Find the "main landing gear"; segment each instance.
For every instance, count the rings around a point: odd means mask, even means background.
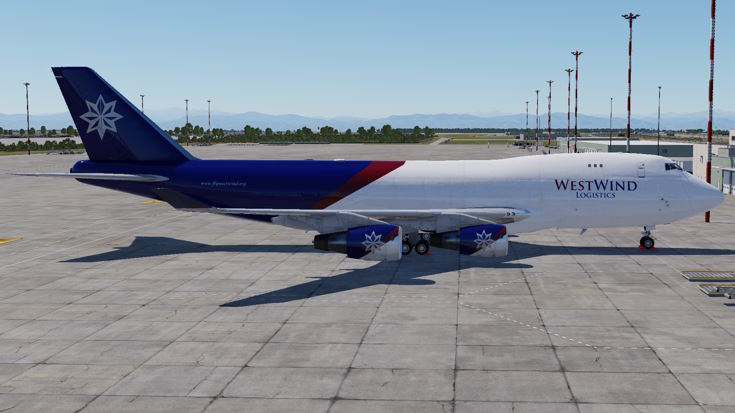
[[[655,244],[654,239],[650,236],[652,231],[655,227],[644,227],[644,229],[642,232],[642,237],[640,240],[639,249],[653,250],[655,249],[654,244]]]
[[[428,239],[430,234],[423,233],[419,233],[419,239],[415,244],[412,244],[409,236],[405,236],[402,243],[402,255],[408,255],[412,249],[416,251],[417,254],[422,255],[426,255],[429,253],[430,247]]]

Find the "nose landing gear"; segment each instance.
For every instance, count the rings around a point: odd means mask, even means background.
[[[644,227],[642,234],[643,235],[640,240],[639,249],[644,250],[642,249],[651,250],[655,250],[655,244],[654,239],[650,236],[652,231],[656,227]]]

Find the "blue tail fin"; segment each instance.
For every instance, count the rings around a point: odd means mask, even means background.
[[[86,67],[58,67],[52,69],[74,122],[78,130],[90,160],[95,161],[122,162],[147,162],[180,163],[194,158],[94,71]]]

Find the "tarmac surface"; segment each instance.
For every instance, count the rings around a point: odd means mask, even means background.
[[[459,257],[455,252],[433,249],[430,256],[409,255],[397,263],[364,262],[313,250],[311,234],[272,225],[213,215],[174,211],[168,205],[67,180],[10,176],[7,172],[66,171],[81,155],[0,156],[0,238],[21,238],[0,245],[0,411],[89,412],[127,411],[228,412],[379,412],[735,412],[735,309],[726,298],[709,298],[680,274],[685,270],[735,270],[735,199],[731,198],[712,212],[712,223],[706,225],[700,216],[656,229],[656,251],[639,251],[640,228],[593,230],[548,230],[512,238],[510,255],[502,260]],[[525,150],[495,145],[346,145],[236,146],[188,147],[201,158],[266,158],[487,159],[528,154]]]

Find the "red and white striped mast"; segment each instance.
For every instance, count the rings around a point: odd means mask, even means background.
[[[708,99],[709,103],[708,112],[707,137],[707,154],[706,177],[706,182],[711,184],[711,170],[712,148],[713,104],[713,88],[714,66],[715,33],[715,20],[716,0],[711,0],[711,28],[710,51],[710,73],[708,93]],[[710,222],[710,211],[705,211],[705,222]]]
[[[551,96],[552,98],[551,91],[551,86],[553,82],[553,80],[548,80],[547,82],[549,85],[548,106],[548,142],[549,154],[551,151]]]
[[[535,90],[536,94],[536,137],[535,135],[536,141],[536,151],[538,151],[538,143],[539,141],[538,136],[540,123],[539,122],[538,105],[539,107],[539,90]]]
[[[574,134],[575,138],[574,145],[574,153],[577,153],[577,141],[578,133],[577,124],[578,114],[577,116],[578,110],[578,71],[579,73],[578,66],[578,58],[583,52],[576,50],[571,52],[575,57],[575,123]]]
[[[630,153],[630,128],[631,106],[631,79],[632,57],[632,33],[633,21],[640,15],[630,12],[627,14],[621,16],[629,21],[629,46],[628,50],[629,60],[628,77],[628,81],[627,118],[626,147],[626,153]]]
[[[573,69],[569,68],[564,70],[568,73],[568,117],[567,138],[567,153],[569,153],[570,149],[570,141],[569,143],[570,137],[570,98],[571,94],[570,90],[571,80],[571,72],[575,70]]]

